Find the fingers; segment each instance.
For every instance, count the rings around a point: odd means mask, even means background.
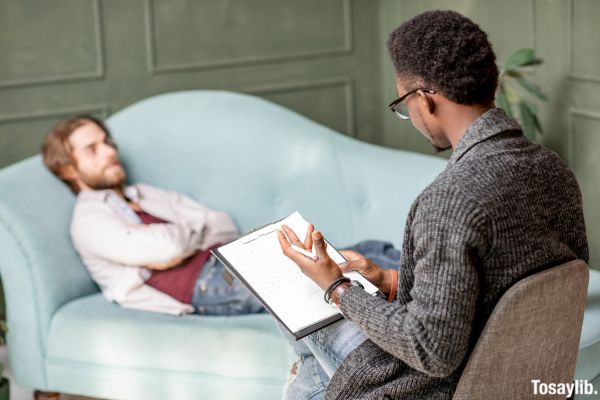
[[[349,261],[342,263],[338,264],[339,268],[343,271],[341,272],[347,272],[355,269],[351,266],[351,261]]]
[[[350,260],[347,263],[339,264],[340,269],[344,272],[353,271],[364,272],[368,269],[369,265],[368,261],[365,257],[360,259]]]
[[[304,242],[302,243],[294,231],[286,225],[282,225],[281,228],[284,232],[288,239],[290,244],[294,244],[306,250],[311,251],[313,246],[312,232],[314,232],[314,225],[309,223]]]
[[[278,240],[286,257],[287,257],[299,267],[301,271],[319,286],[323,290],[327,289],[333,281],[341,276],[341,272],[337,265],[328,255],[326,251],[326,243],[320,232],[313,232],[312,238],[319,257],[317,261],[310,258],[293,249],[290,241],[291,235],[286,237],[287,232],[278,229]]]
[[[286,256],[300,267],[300,269],[304,271],[304,268],[310,263],[314,264],[314,261],[306,256],[296,251],[292,248],[290,243],[284,232],[279,229],[277,233],[278,235],[278,239],[281,247],[283,251]]]
[[[340,250],[339,253],[343,255],[346,259],[350,261],[353,260],[359,260],[357,259],[365,258],[363,255],[353,250]]]
[[[314,225],[309,223],[308,227],[303,246],[306,250],[311,251],[313,246],[312,234],[314,231]]]
[[[295,244],[301,247],[303,247],[302,243],[293,230],[286,225],[282,225],[281,228],[285,233],[290,243],[291,244]]]
[[[278,230],[277,235],[278,235],[278,239],[281,247],[284,252],[284,254],[288,254],[286,252],[289,248],[290,250],[291,245],[286,236],[281,230]]]
[[[316,231],[312,233],[312,237],[313,243],[315,247],[316,253],[318,260],[325,260],[329,258],[328,253],[327,255],[326,249],[327,245],[322,235],[319,231]]]
[[[288,258],[292,259],[292,261],[297,262],[297,256],[299,256],[304,257],[304,256],[292,249],[291,244],[286,236],[286,235],[282,230],[278,230],[277,233],[279,242],[282,249],[284,253]]]
[[[169,269],[178,265],[182,263],[184,259],[180,258],[176,258],[168,262],[164,263],[149,264],[145,266],[147,268],[157,270],[164,270]]]

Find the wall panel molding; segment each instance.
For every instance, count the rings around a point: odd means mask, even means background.
[[[567,151],[568,163],[570,167],[574,159],[573,150],[574,152],[573,139],[576,133],[574,130],[574,123],[576,118],[586,118],[596,120],[600,122],[600,112],[584,109],[575,108],[571,107],[573,108],[569,108],[567,116],[567,127],[568,147]]]
[[[344,89],[344,100],[343,104],[346,112],[346,118],[345,122],[346,128],[346,132],[349,136],[356,137],[355,91],[354,86],[354,80],[350,78],[341,78],[337,79],[332,79],[290,82],[283,84],[270,84],[246,89],[242,89],[243,92],[259,96],[264,95],[282,93],[290,93],[299,92],[307,90],[322,89],[341,87]]]
[[[537,50],[536,46],[538,42],[537,37],[537,21],[536,4],[536,0],[530,0],[529,3],[531,19],[530,30],[531,47]]]
[[[377,90],[372,87],[380,50],[375,47],[379,9],[378,2],[365,2],[358,0],[313,0],[302,2],[291,0],[181,0],[166,2],[152,0],[130,1],[68,0],[66,4],[37,6],[34,0],[9,8],[5,32],[16,34],[5,42],[4,50],[12,52],[10,62],[0,73],[0,122],[0,136],[4,148],[0,158],[1,167],[38,152],[42,135],[58,119],[77,114],[90,114],[107,118],[110,113],[151,95],[203,87],[252,93],[304,115],[331,129],[372,142],[378,133],[378,121],[373,119]],[[36,22],[40,24],[38,30],[27,28]],[[29,58],[20,58],[20,48]],[[49,48],[45,43],[56,44]]]
[[[31,113],[23,113],[7,115],[0,115],[0,124],[34,120],[58,117],[64,117],[81,114],[89,114],[100,113],[103,118],[107,118],[110,114],[110,107],[106,104],[96,104],[94,105],[87,105],[76,107]]]
[[[344,42],[342,47],[336,49],[318,50],[299,53],[252,57],[231,58],[204,62],[178,63],[166,65],[158,65],[156,54],[156,38],[154,32],[154,13],[152,4],[152,0],[145,0],[145,16],[146,40],[148,59],[148,69],[151,74],[162,74],[230,67],[265,64],[277,62],[283,62],[326,57],[347,55],[352,54],[354,47],[353,33],[354,29],[352,19],[352,0],[342,0]]]
[[[529,34],[530,42],[530,46],[535,52],[537,56],[539,56],[537,46],[538,42],[537,33],[537,23],[536,0],[529,0],[528,4],[529,6],[530,18],[530,30]],[[538,69],[530,67],[525,67],[529,75],[533,77],[537,77],[539,73]]]
[[[95,70],[88,72],[58,76],[39,76],[34,78],[7,80],[0,80],[0,89],[5,88],[24,87],[43,84],[57,84],[73,82],[90,81],[103,79],[105,76],[105,65],[104,30],[99,0],[93,0],[93,15],[95,39],[94,41],[97,59],[98,61]]]
[[[567,41],[567,45],[568,63],[569,64],[568,71],[568,77],[571,79],[576,80],[596,83],[600,83],[600,75],[594,75],[577,73],[574,68],[574,34],[573,30],[575,26],[575,0],[568,0],[568,13],[567,20],[568,26],[567,31],[569,36]]]

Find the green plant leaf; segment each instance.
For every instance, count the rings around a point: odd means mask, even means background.
[[[535,57],[530,61],[526,63],[521,65],[522,67],[529,66],[538,65],[543,63],[543,59]]]
[[[503,66],[500,67],[501,72],[496,95],[496,102],[497,106],[503,109],[512,117],[518,116],[518,119],[522,127],[524,135],[532,140],[536,139],[537,132],[542,133],[542,129],[540,121],[537,115],[538,111],[537,105],[530,101],[533,97],[543,100],[547,100],[547,97],[539,86],[527,78],[525,67],[542,64],[543,60],[539,58],[535,57],[534,49],[530,48],[524,48],[516,51],[510,56]]]
[[[536,135],[536,125],[535,120],[536,116],[527,104],[527,103],[522,101],[518,104],[519,106],[520,118],[523,131],[524,135],[529,139],[534,140]]]
[[[535,124],[536,129],[540,134],[542,133],[542,129],[541,124],[537,115],[538,114],[533,114],[534,126]]]
[[[530,109],[533,113],[535,115],[537,115],[538,111],[538,107],[533,103],[530,101],[526,99],[522,99],[522,100]]]
[[[508,60],[505,62],[504,67],[505,70],[509,70],[518,67],[529,65],[536,60],[533,48],[524,48],[518,50],[509,56]]]
[[[517,106],[514,106],[521,100],[522,96],[520,96],[519,92],[510,84],[511,82],[509,81],[504,84],[504,88],[507,100],[513,109]]]
[[[505,112],[511,117],[513,117],[513,113],[509,102],[508,101],[504,85],[500,84],[498,87],[496,94],[496,98],[495,100],[498,107],[504,109]]]
[[[510,69],[512,70],[508,70],[504,73],[512,78],[522,78],[523,76],[523,74],[519,71],[514,69]]]
[[[531,112],[533,119],[535,130],[541,134],[543,133],[542,127],[537,114],[538,114],[538,109],[536,105],[526,99],[522,99],[523,103],[528,107]]]
[[[523,77],[519,78],[515,77],[515,80],[525,89],[530,93],[540,99],[545,101],[547,100],[547,96],[543,93],[540,87],[536,84],[530,81]]]

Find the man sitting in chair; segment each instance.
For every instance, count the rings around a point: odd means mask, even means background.
[[[237,280],[230,286],[222,277],[223,265],[209,253],[211,249],[238,237],[238,231],[232,219],[225,213],[211,209],[181,194],[144,184],[125,186],[126,173],[119,160],[117,149],[102,121],[89,116],[66,118],[60,122],[47,134],[42,148],[43,160],[48,169],[67,184],[77,196],[71,224],[72,241],[82,260],[107,299],[114,301],[125,307],[172,314],[197,313],[207,315],[231,315],[264,312],[263,308],[256,298]],[[352,247],[387,267],[397,265],[401,254],[388,243],[367,241]],[[360,254],[348,250],[346,255],[358,260],[359,264],[365,261]]]
[[[295,347],[300,356],[285,392],[285,399],[388,399],[451,399],[469,355],[494,307],[505,291],[522,278],[573,259],[589,260],[580,189],[573,174],[556,154],[526,139],[517,123],[493,103],[499,75],[494,53],[485,33],[473,21],[453,11],[429,11],[404,22],[389,36],[388,47],[395,69],[398,98],[388,106],[403,122],[408,120],[439,150],[454,149],[447,168],[416,198],[409,212],[404,235],[400,273],[391,288],[382,277],[389,276],[373,263],[362,273],[378,285],[389,301],[372,296],[342,276],[343,265],[338,266],[326,253],[323,237],[316,230],[311,240],[302,243],[288,228],[278,233],[282,250],[309,277],[323,289],[329,303],[338,307],[346,318],[306,337]],[[317,261],[291,249],[290,244],[316,247]]]

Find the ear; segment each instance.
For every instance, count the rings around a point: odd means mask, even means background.
[[[73,180],[77,180],[79,178],[79,174],[75,167],[71,165],[67,165],[60,168],[59,173],[60,177],[66,180],[73,181]]]
[[[421,91],[418,91],[417,94],[424,107],[428,110],[430,114],[433,114],[435,110],[435,103],[433,99],[425,93]]]

